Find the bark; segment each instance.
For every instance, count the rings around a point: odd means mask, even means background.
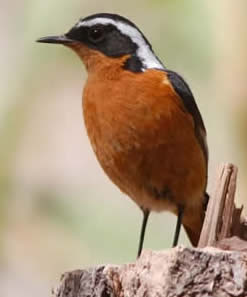
[[[62,277],[57,289],[53,293],[54,297],[129,297],[156,297],[167,296],[171,297],[184,296],[201,296],[205,297],[214,296],[221,297],[240,296],[247,296],[247,253],[224,251],[214,248],[206,248],[202,249],[178,247],[173,249],[159,252],[145,251],[137,261],[133,263],[120,266],[108,265],[65,273]]]

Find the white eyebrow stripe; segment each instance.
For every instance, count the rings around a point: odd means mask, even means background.
[[[77,27],[85,26],[89,26],[89,27],[97,24],[101,24],[106,25],[111,24],[115,26],[121,33],[129,37],[136,45],[137,43],[137,56],[141,59],[142,63],[145,68],[142,70],[154,68],[161,69],[162,69],[166,68],[164,66],[158,59],[152,51],[149,46],[144,39],[142,35],[136,28],[129,25],[120,21],[115,21],[111,19],[98,17],[100,18],[97,18],[86,21],[82,21],[78,22]]]

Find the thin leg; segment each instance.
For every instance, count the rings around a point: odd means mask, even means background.
[[[179,208],[178,206],[178,212],[177,221],[174,237],[173,243],[172,247],[173,247],[177,246],[180,232],[181,228],[183,215],[184,211],[184,208],[180,206]]]
[[[139,242],[139,245],[137,257],[138,259],[142,251],[144,239],[146,227],[148,219],[150,212],[149,210],[143,210],[143,218],[141,230]]]

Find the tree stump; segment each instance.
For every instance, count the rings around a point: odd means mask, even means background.
[[[208,297],[212,296],[219,297],[247,297],[247,219],[240,216],[243,208],[236,208],[234,202],[237,177],[237,168],[231,164],[225,164],[220,167],[214,191],[209,200],[198,248],[177,247],[166,251],[144,251],[138,260],[132,263],[119,266],[113,265],[108,265],[68,272],[62,275],[59,285],[53,292],[53,297],[160,297],[164,296],[175,297],[189,296]]]
[[[204,296],[202,297],[211,296],[223,297],[238,296],[247,296],[247,283],[246,279],[247,271],[247,257],[245,253],[224,251],[214,248],[206,248],[202,249],[192,248],[177,247],[170,250],[158,252],[150,251],[143,252],[141,256],[135,263],[127,264],[120,266],[107,265],[88,269],[74,271],[66,273],[62,276],[61,281],[54,293],[53,297],[87,297],[91,296],[98,297],[156,297],[167,296],[171,297],[184,296]]]

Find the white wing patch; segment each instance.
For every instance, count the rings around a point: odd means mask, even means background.
[[[135,28],[130,25],[127,24],[120,21],[115,21],[111,19],[100,17],[98,18],[92,19],[88,21],[82,21],[78,22],[76,26],[78,27],[85,26],[89,26],[89,27],[97,24],[101,24],[106,25],[111,24],[115,26],[121,33],[129,37],[137,46],[137,55],[141,60],[142,62],[144,67],[143,72],[146,69],[156,68],[157,69],[164,69],[164,66],[155,55],[150,48],[139,31]]]

